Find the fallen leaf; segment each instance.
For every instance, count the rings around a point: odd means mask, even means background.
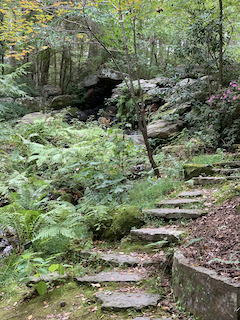
[[[91,286],[94,287],[100,287],[102,286],[98,283],[94,284],[96,283],[91,283]]]
[[[31,320],[33,316],[31,314],[28,318],[28,320]]]
[[[45,305],[49,304],[45,301],[43,301],[43,304]]]
[[[55,317],[52,313],[51,315],[47,315],[46,318],[47,319],[53,319]]]
[[[96,306],[90,310],[92,311],[90,312],[94,312],[98,310],[98,307]]]
[[[12,305],[15,306],[16,306],[18,302],[16,302]]]
[[[162,307],[162,309],[167,310],[171,309],[170,308],[166,306],[164,307]]]
[[[43,307],[44,309],[49,307],[49,305],[46,305]]]

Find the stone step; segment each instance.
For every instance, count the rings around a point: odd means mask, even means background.
[[[91,276],[86,275],[82,277],[74,277],[74,280],[79,284],[94,283],[113,282],[135,282],[140,281],[144,278],[137,273],[132,273],[124,271],[120,272],[101,272],[95,275]]]
[[[184,205],[189,204],[200,203],[201,201],[201,199],[172,199],[168,200],[165,200],[161,201],[155,205],[158,207],[160,207],[166,205],[171,206],[182,207]]]
[[[240,160],[236,160],[238,161],[230,161],[222,162],[214,163],[213,166],[216,167],[229,167],[236,168],[240,167]]]
[[[154,318],[150,317],[152,318],[148,317],[137,317],[131,320],[174,320],[171,318],[163,318],[165,319],[161,318]]]
[[[236,173],[240,172],[240,168],[236,168],[228,169],[220,168],[222,169],[213,169],[213,172],[216,174],[226,175],[226,176]]]
[[[163,318],[165,319],[161,318],[154,318],[150,317],[152,318],[146,317],[138,317],[131,320],[174,320],[171,318]]]
[[[223,177],[198,177],[191,179],[194,181],[194,185],[201,185],[218,184],[223,183],[229,180],[239,180],[240,178],[240,176],[227,176]]]
[[[195,191],[185,191],[179,194],[178,197],[195,197],[202,196],[204,193],[202,191],[198,190],[193,190]]]
[[[91,256],[95,256],[98,260],[103,262],[104,263],[108,263],[113,266],[117,267],[118,266],[135,267],[139,265],[143,267],[152,266],[158,263],[154,261],[150,258],[146,259],[142,258],[134,257],[130,255],[126,255],[121,253],[104,253],[100,252],[86,251],[82,250],[79,255],[83,257],[84,258],[90,258]]]
[[[171,209],[165,208],[167,209],[147,209],[143,210],[143,213],[160,218],[169,219],[177,219],[181,218],[192,219],[198,218],[203,215],[207,213],[202,210],[196,209],[180,209],[174,208],[176,209]]]
[[[132,293],[110,292],[96,292],[98,293],[94,296],[100,300],[102,304],[101,309],[104,310],[119,311],[129,309],[141,310],[141,309],[152,306],[157,306],[157,305],[161,298],[160,295],[156,294],[138,293],[132,292]]]
[[[131,230],[130,235],[140,240],[150,242],[154,242],[158,241],[165,240],[171,243],[172,242],[178,242],[184,232],[173,228],[161,227],[159,228],[144,228],[133,230]]]

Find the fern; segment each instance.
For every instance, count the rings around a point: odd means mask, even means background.
[[[57,202],[48,202],[53,206],[51,210],[41,216],[36,224],[36,229],[39,230],[37,234],[32,241],[35,241],[41,239],[47,239],[56,237],[61,236],[59,235],[72,239],[76,239],[79,235],[75,232],[76,228],[82,231],[82,236],[84,235],[83,218],[81,214],[77,212],[75,207],[69,203],[64,201],[59,201]]]
[[[16,80],[18,78],[22,76],[23,75],[27,74],[26,68],[30,67],[29,66],[29,62],[19,67],[14,71],[8,74],[2,75],[0,77],[0,91],[2,96],[15,96],[13,97],[20,96],[26,96],[26,93],[22,90],[21,89],[20,85],[17,85]],[[5,69],[9,69],[12,67],[6,64],[0,64],[0,67],[4,67]]]

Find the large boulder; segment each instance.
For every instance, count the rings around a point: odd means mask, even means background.
[[[37,112],[33,113],[27,114],[20,119],[18,121],[19,124],[32,124],[37,120],[45,120],[45,121],[51,117],[51,114],[45,114],[40,112]]]
[[[205,164],[194,164],[190,163],[192,164],[184,164],[183,168],[184,170],[184,176],[186,180],[188,180],[194,177],[198,177],[200,175],[204,175],[204,176],[208,175],[212,176],[214,172],[212,166]]]
[[[5,98],[0,98],[0,104],[3,103],[11,103],[15,100],[13,98],[9,97]]]
[[[74,106],[76,104],[77,96],[78,95],[62,95],[54,97],[50,105],[50,108],[55,110],[59,110],[69,106]]]
[[[30,112],[38,112],[44,109],[47,105],[48,104],[46,99],[42,97],[21,97],[23,98],[18,98],[14,101],[23,107]]]
[[[199,65],[194,65],[190,67],[186,67],[185,65],[178,65],[176,69],[177,73],[179,74],[180,78],[185,79],[183,78],[192,77],[196,78],[200,75],[204,75],[205,73],[205,68],[203,66]]]
[[[108,68],[104,68],[100,69],[98,74],[98,78],[103,79],[107,79],[115,81],[121,82],[125,79],[124,78],[128,77],[128,74],[124,73]]]
[[[97,74],[91,74],[85,77],[81,83],[80,82],[79,88],[84,88],[101,87],[105,87],[107,83],[111,86],[115,86],[123,81],[125,77],[129,76],[128,75],[124,73],[119,72],[109,68],[104,68],[99,70]]]
[[[42,89],[42,94],[46,99],[52,97],[61,95],[61,88],[57,86],[49,85],[44,85]]]
[[[97,75],[95,74],[91,74],[87,76],[83,79],[83,80],[79,86],[81,88],[87,88],[92,87],[97,85],[99,80]]]
[[[164,139],[168,138],[181,131],[184,126],[184,122],[179,120],[176,123],[168,122],[161,120],[157,120],[159,121],[154,122],[148,126],[147,131],[149,139],[150,138],[160,138]]]

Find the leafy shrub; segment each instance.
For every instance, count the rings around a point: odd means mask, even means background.
[[[84,227],[86,228],[87,232],[91,234],[95,240],[101,238],[102,234],[110,227],[112,219],[112,216],[108,207],[100,204],[96,206],[89,205],[86,201],[86,203],[81,204],[79,211],[82,212],[83,216]]]
[[[26,109],[17,103],[15,102],[1,102],[0,105],[0,121],[7,121],[19,118],[23,116],[28,113],[27,109]]]
[[[208,104],[204,103],[199,103],[194,105],[192,112],[188,114],[185,118],[193,129],[201,134],[203,139],[208,139],[209,144],[215,147],[231,147],[234,143],[238,143],[240,140],[240,85],[236,81],[230,82],[228,89],[227,87],[220,90],[208,100]]]

